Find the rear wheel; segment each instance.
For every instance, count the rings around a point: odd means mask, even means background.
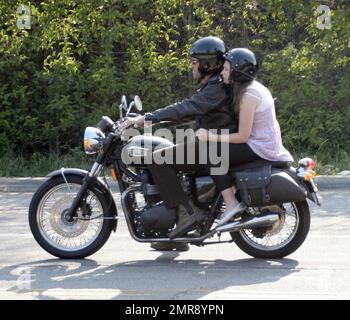
[[[55,177],[45,182],[34,195],[30,204],[29,211],[29,222],[32,233],[34,237],[41,247],[51,254],[60,258],[84,258],[98,251],[105,243],[109,238],[113,225],[113,220],[104,218],[112,218],[108,211],[109,206],[108,199],[94,186],[89,187],[84,198],[82,205],[78,208],[76,217],[69,219],[66,213],[83,182],[83,177],[72,175],[66,175],[67,183],[64,180],[62,176]]]
[[[264,209],[260,212],[277,212],[279,215],[279,221],[270,227],[266,228],[244,229],[231,233],[232,238],[239,248],[246,253],[256,258],[273,259],[282,258],[292,253],[299,248],[304,241],[309,231],[310,225],[310,213],[308,205],[306,201],[301,202],[290,203],[262,208]]]

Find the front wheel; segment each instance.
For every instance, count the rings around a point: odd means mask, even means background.
[[[304,241],[309,231],[310,225],[310,213],[308,205],[306,201],[302,201],[304,202],[290,203],[262,208],[262,212],[277,212],[279,215],[279,221],[267,228],[244,229],[231,233],[231,237],[240,249],[246,253],[256,258],[273,259],[283,258],[297,250]]]
[[[69,219],[66,214],[73,200],[83,183],[83,177],[72,175],[66,175],[67,184],[64,180],[62,176],[57,176],[45,182],[37,191],[34,195],[30,204],[29,211],[29,222],[31,231],[34,237],[41,247],[51,254],[60,258],[84,258],[98,251],[105,243],[109,237],[114,224],[112,218],[108,213],[108,209],[110,205],[107,198],[93,186],[89,187],[85,195],[82,204],[77,210],[77,214],[73,219]]]

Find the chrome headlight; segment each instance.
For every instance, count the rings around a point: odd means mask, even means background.
[[[88,127],[85,129],[84,138],[84,149],[86,154],[91,155],[99,152],[101,149],[103,145],[103,140],[105,139],[105,135],[104,134],[100,129],[92,127]]]

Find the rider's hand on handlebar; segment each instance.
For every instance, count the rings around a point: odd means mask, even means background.
[[[123,127],[125,129],[126,129],[132,126],[139,127],[143,127],[144,125],[144,116],[138,115],[140,116],[132,117],[133,118],[129,117],[127,118],[125,122],[124,120]]]

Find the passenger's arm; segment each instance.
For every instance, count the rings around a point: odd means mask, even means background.
[[[258,98],[250,95],[244,95],[241,100],[239,116],[239,128],[237,133],[218,135],[206,130],[202,129],[198,130],[197,135],[200,140],[207,140],[215,142],[226,142],[239,144],[242,143],[246,143],[251,134],[254,119],[254,115],[257,108],[261,102]]]

